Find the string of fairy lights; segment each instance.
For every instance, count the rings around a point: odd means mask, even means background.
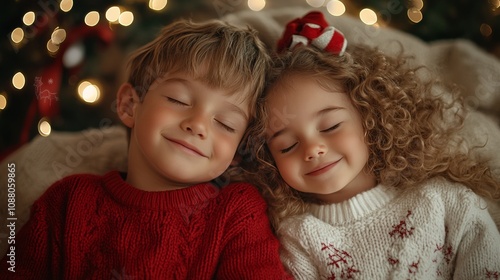
[[[134,12],[126,9],[122,6],[112,6],[103,11],[88,11],[84,18],[84,24],[90,27],[94,27],[99,23],[105,21],[109,24],[114,25],[119,25],[126,27],[134,24]],[[90,105],[97,103],[101,97],[101,88],[98,81],[89,79],[78,82],[74,92],[79,96],[81,101]],[[22,19],[23,25],[15,28],[10,34],[11,43],[17,48],[22,48],[29,38],[25,31],[31,26],[36,24],[37,16],[34,11],[26,11]],[[325,7],[328,12],[335,16],[340,16],[347,12],[345,3],[349,0],[305,0],[307,4],[314,8]],[[67,33],[65,29],[58,27],[54,27],[52,34],[46,44],[46,49],[47,55],[54,57],[59,53],[61,44],[67,39]],[[62,57],[62,62],[64,66],[70,68],[82,62],[84,58],[84,50],[82,44],[75,44],[64,50]],[[424,15],[422,11],[425,2],[421,0],[409,0],[409,4],[407,4],[407,16],[409,21],[416,24],[423,20]],[[378,18],[377,12],[369,8],[361,8],[358,12],[359,18],[363,23],[377,27],[386,25],[383,20]],[[22,70],[12,74],[3,73],[7,75],[12,75],[12,81],[13,91],[21,90],[25,87],[27,78]],[[43,118],[38,121],[38,131],[41,136],[48,136],[51,132],[50,119]],[[266,6],[266,0],[247,0],[247,8],[256,12],[263,10]],[[148,7],[153,11],[161,11],[167,8],[167,0],[149,0]],[[7,90],[0,89],[0,112],[9,106]],[[73,0],[60,0],[59,7],[61,11],[67,13],[71,11],[73,7]],[[491,26],[485,23],[480,26],[480,33],[486,37],[491,35],[493,31]],[[493,9],[499,9],[500,5],[500,0],[490,0]],[[33,77],[28,77],[28,81],[34,79]]]

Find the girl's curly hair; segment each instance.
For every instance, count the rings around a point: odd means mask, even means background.
[[[281,219],[291,215],[303,213],[305,209],[305,202],[310,201],[308,196],[288,186],[281,177],[267,148],[265,134],[266,124],[269,114],[265,105],[268,94],[275,88],[285,85],[287,79],[296,76],[309,77],[316,80],[320,86],[332,91],[340,85],[362,117],[370,154],[366,167],[367,171],[375,175],[378,183],[388,186],[403,188],[413,187],[431,177],[440,176],[452,181],[462,183],[479,195],[495,199],[500,198],[500,184],[493,176],[487,163],[478,160],[470,154],[471,149],[467,149],[465,141],[459,137],[458,131],[462,128],[466,113],[465,107],[456,88],[447,87],[436,79],[432,79],[424,67],[408,68],[410,58],[401,54],[394,57],[387,56],[377,49],[364,46],[351,46],[343,56],[337,56],[309,47],[299,46],[290,52],[275,58],[275,64],[268,77],[266,92],[259,101],[258,112],[259,123],[250,128],[251,142],[246,142],[246,148],[251,156],[250,160],[243,161],[242,166],[247,173],[248,180],[260,187],[269,204],[270,219],[276,230]]]

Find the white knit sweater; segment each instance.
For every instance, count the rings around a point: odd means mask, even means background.
[[[284,222],[279,232],[283,247],[281,256],[284,263],[297,279],[491,279],[500,279],[500,234],[486,208],[486,202],[464,186],[439,179],[434,179],[419,187],[404,191],[380,185],[341,203],[326,205],[310,205],[309,214],[287,218]]]

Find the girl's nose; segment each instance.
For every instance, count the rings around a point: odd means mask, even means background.
[[[327,152],[328,151],[326,146],[322,144],[318,143],[313,143],[309,145],[308,145],[305,152],[304,160],[306,161],[310,161],[321,157],[325,155]]]

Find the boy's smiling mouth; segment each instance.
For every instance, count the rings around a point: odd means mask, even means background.
[[[168,141],[172,143],[176,146],[185,151],[191,154],[193,154],[207,158],[209,157],[204,154],[204,153],[194,146],[185,141],[177,139],[165,137]]]

